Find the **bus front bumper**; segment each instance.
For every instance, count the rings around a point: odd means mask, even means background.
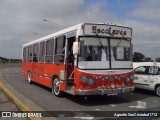
[[[122,88],[110,89],[101,89],[87,90],[80,90],[82,89],[76,90],[76,95],[116,95],[121,93],[125,93],[134,91],[134,87],[124,87],[126,88]]]

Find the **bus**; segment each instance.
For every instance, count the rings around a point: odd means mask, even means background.
[[[74,95],[115,95],[123,93],[132,92],[134,89],[134,85],[133,81],[134,75],[132,61],[132,28],[122,26],[105,24],[85,23],[81,23],[49,35],[30,42],[23,45],[22,60],[22,66],[21,73],[28,81],[30,83],[34,82],[50,88],[52,92],[55,96],[60,96],[66,93]]]

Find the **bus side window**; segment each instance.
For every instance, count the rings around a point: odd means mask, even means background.
[[[26,47],[26,49],[25,60],[26,62],[30,61],[28,59],[28,47]]]
[[[47,41],[46,42],[46,51],[45,62],[48,63],[53,63],[53,57],[54,43],[54,39],[52,39]]]
[[[55,45],[55,54],[54,59],[55,63],[64,63],[65,49],[65,38],[67,37],[63,36],[61,36],[55,39],[56,44]]]
[[[45,42],[41,42],[40,44],[39,57],[39,62],[43,63],[44,61],[45,49]]]
[[[27,47],[23,48],[23,58],[26,63],[26,48]]]
[[[28,47],[28,61],[31,62],[32,62],[33,52],[33,46],[32,45]]]
[[[73,43],[75,42],[76,38],[75,37],[66,38],[68,39],[68,62],[74,64],[74,60],[73,49]]]
[[[39,46],[39,42],[37,45],[36,43],[33,47],[33,62],[38,62],[38,56]]]

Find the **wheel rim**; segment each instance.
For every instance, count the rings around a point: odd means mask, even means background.
[[[60,91],[60,84],[58,79],[56,77],[53,83],[54,90],[53,90],[56,95],[58,95]]]
[[[30,71],[28,74],[28,82],[30,83],[31,82]]]
[[[159,97],[160,95],[160,85],[158,88],[157,86],[156,92]]]

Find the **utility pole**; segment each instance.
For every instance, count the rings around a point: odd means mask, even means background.
[[[89,5],[89,23],[91,23],[91,2]]]

